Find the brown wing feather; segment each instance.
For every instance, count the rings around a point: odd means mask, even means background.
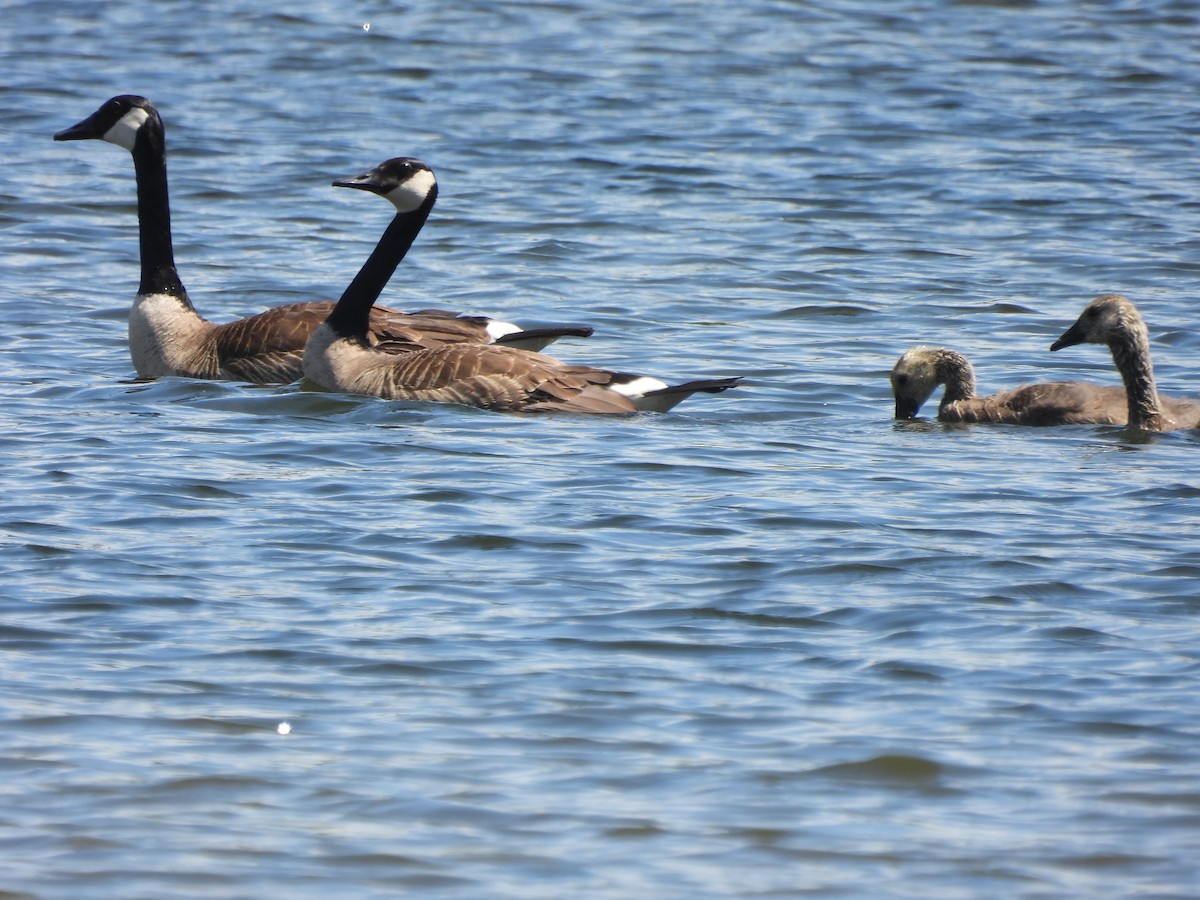
[[[211,338],[219,371],[204,377],[225,377],[259,383],[288,383],[301,377],[303,350],[310,336],[336,306],[331,302],[307,302],[281,306],[232,322],[215,326]],[[490,340],[485,317],[461,316],[453,311],[427,310],[411,314],[383,307],[372,309],[370,321],[371,344],[392,354],[461,343],[485,344]]]
[[[389,398],[460,403],[494,410],[513,411],[571,410],[595,413],[629,413],[637,411],[635,405],[625,397],[602,388],[612,380],[612,373],[584,366],[567,366],[543,354],[492,345],[471,345],[455,344],[398,357],[392,360],[386,372],[381,395]]]
[[[1002,423],[1035,426],[1048,426],[1070,424],[1105,424],[1122,425],[1127,422],[1128,409],[1124,389],[1077,382],[1049,382],[1022,386],[987,397],[956,401],[945,405],[938,413],[942,421],[970,423]]]
[[[284,383],[296,380],[302,373],[303,349],[310,335],[324,321],[333,304],[301,303],[276,307],[259,314],[216,326],[213,333],[218,363],[222,372],[228,373],[230,377],[264,383]]]
[[[488,343],[491,339],[487,329],[487,319],[482,317],[462,316],[454,312],[438,310],[428,310],[412,313],[405,313],[377,307],[372,310],[369,326],[377,347],[391,352],[402,352],[417,347],[430,348],[450,343]]]
[[[637,406],[629,399],[614,391],[595,384],[586,384],[581,388],[573,391],[567,396],[556,395],[544,385],[542,391],[546,399],[531,399],[523,409],[531,412],[552,411],[567,411],[594,414],[609,414],[624,415],[639,411]]]

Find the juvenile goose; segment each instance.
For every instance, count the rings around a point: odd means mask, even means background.
[[[949,349],[923,346],[911,349],[901,356],[890,374],[895,402],[895,417],[899,419],[915,418],[921,406],[940,384],[946,386],[938,411],[938,420],[945,422],[976,423],[1002,423],[1035,426],[1074,424],[1125,424],[1126,408],[1124,394],[1120,389],[1103,387],[1077,382],[1049,382],[1024,385],[986,397],[976,397],[975,372],[964,355]]]
[[[503,346],[457,344],[390,354],[372,346],[367,336],[371,307],[393,271],[371,256],[343,294],[327,320],[313,334],[304,353],[304,374],[325,389],[397,399],[454,402],[503,412],[562,410],[602,414],[626,414],[642,411],[666,411],[695,392],[719,393],[739,383],[737,378],[712,379],[671,386],[655,378],[618,373],[587,366],[568,365],[538,353]],[[394,158],[364,174],[334,182],[334,186],[362,189],[383,196],[395,206],[397,213],[381,245],[391,241],[408,249],[436,200],[437,186],[433,172],[422,162],[409,158]]]
[[[299,303],[276,307],[256,315],[219,325],[206,320],[196,311],[177,273],[173,255],[167,182],[164,124],[155,107],[142,96],[124,95],[111,98],[85,120],[53,136],[56,141],[99,139],[118,145],[132,153],[137,183],[141,277],[129,320],[130,352],[139,378],[173,375],[210,379],[232,379],[263,383],[286,383],[299,378],[302,372],[303,349],[310,335],[335,307],[331,302]],[[370,340],[390,345],[429,346],[458,342],[483,343],[494,340],[537,349],[564,335],[588,336],[592,329],[576,326],[523,332],[517,326],[480,317],[461,317],[446,311],[430,310],[411,315],[381,307],[373,313],[369,322]],[[378,266],[395,268],[401,257],[379,258]]]
[[[1120,294],[1104,294],[1091,301],[1074,324],[1049,348],[1053,351],[1083,343],[1107,344],[1124,383],[1122,395],[1127,407],[1125,422],[1131,427],[1149,431],[1160,431],[1200,427],[1200,401],[1184,398],[1164,398],[1157,392],[1150,355],[1148,331],[1140,314],[1132,302]]]

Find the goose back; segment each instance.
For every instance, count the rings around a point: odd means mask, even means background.
[[[1101,387],[1079,382],[1044,382],[1024,385],[988,396],[943,404],[939,410],[939,419],[947,422],[1012,424],[1039,427],[1079,424],[1124,424],[1126,416],[1124,393],[1119,389]]]
[[[557,411],[593,414],[625,415],[642,411],[665,412],[695,393],[718,393],[737,385],[739,378],[700,380],[672,386],[659,380],[582,365],[567,364],[540,353],[496,345],[451,344],[402,354],[390,354],[353,339],[335,335],[327,324],[322,326],[310,341],[305,357],[305,376],[327,389],[391,399],[453,403],[504,412],[538,412]]]

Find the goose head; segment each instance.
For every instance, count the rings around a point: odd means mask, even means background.
[[[903,419],[914,418],[922,405],[940,384],[945,386],[940,409],[951,403],[974,398],[976,386],[974,369],[964,355],[953,350],[942,347],[920,346],[908,350],[897,362],[890,375],[895,401],[895,417]]]
[[[133,95],[119,95],[107,101],[88,117],[75,125],[54,135],[54,140],[61,141],[94,139],[107,141],[132,152],[139,135],[149,128],[161,133],[163,129],[161,118],[152,103],[144,97]]]
[[[1145,331],[1145,326],[1139,313],[1131,301],[1119,294],[1104,294],[1090,302],[1073,325],[1050,346],[1051,351],[1084,343],[1110,344],[1126,341],[1132,336]]]
[[[397,157],[389,160],[360,175],[334,180],[333,186],[359,189],[374,193],[390,201],[396,208],[398,213],[412,213],[427,203],[432,205],[437,195],[437,182],[432,170],[422,161],[407,157]]]
[[[925,347],[915,347],[905,352],[893,367],[890,376],[895,402],[895,419],[908,419],[915,418],[921,406],[934,391],[941,380],[939,373],[937,348]]]

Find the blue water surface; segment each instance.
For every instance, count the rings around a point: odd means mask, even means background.
[[[0,897],[314,897],[1189,897],[1200,882],[1200,522],[1195,433],[1141,436],[1111,427],[947,426],[893,421],[887,371],[913,343],[947,344],[972,358],[985,392],[1041,379],[1119,380],[1103,346],[1046,352],[1094,294],[1123,291],[1147,317],[1161,390],[1198,396],[1200,180],[1200,12],[1189,2],[732,2],[649,6],[628,1],[210,4],[6,3],[0,35],[0,221],[4,235],[0,370]],[[133,166],[123,149],[50,139],[118,92],[149,95],[166,120],[177,262],[198,309],[219,322],[285,302],[337,298],[389,221],[389,205],[328,184],[398,154],[421,157],[439,174],[439,204],[383,299],[398,308],[449,307],[532,323],[589,322],[596,336],[554,347],[560,357],[676,379],[744,375],[743,388],[633,419],[519,416],[323,393],[308,386],[133,380],[124,323],[138,278]]]

